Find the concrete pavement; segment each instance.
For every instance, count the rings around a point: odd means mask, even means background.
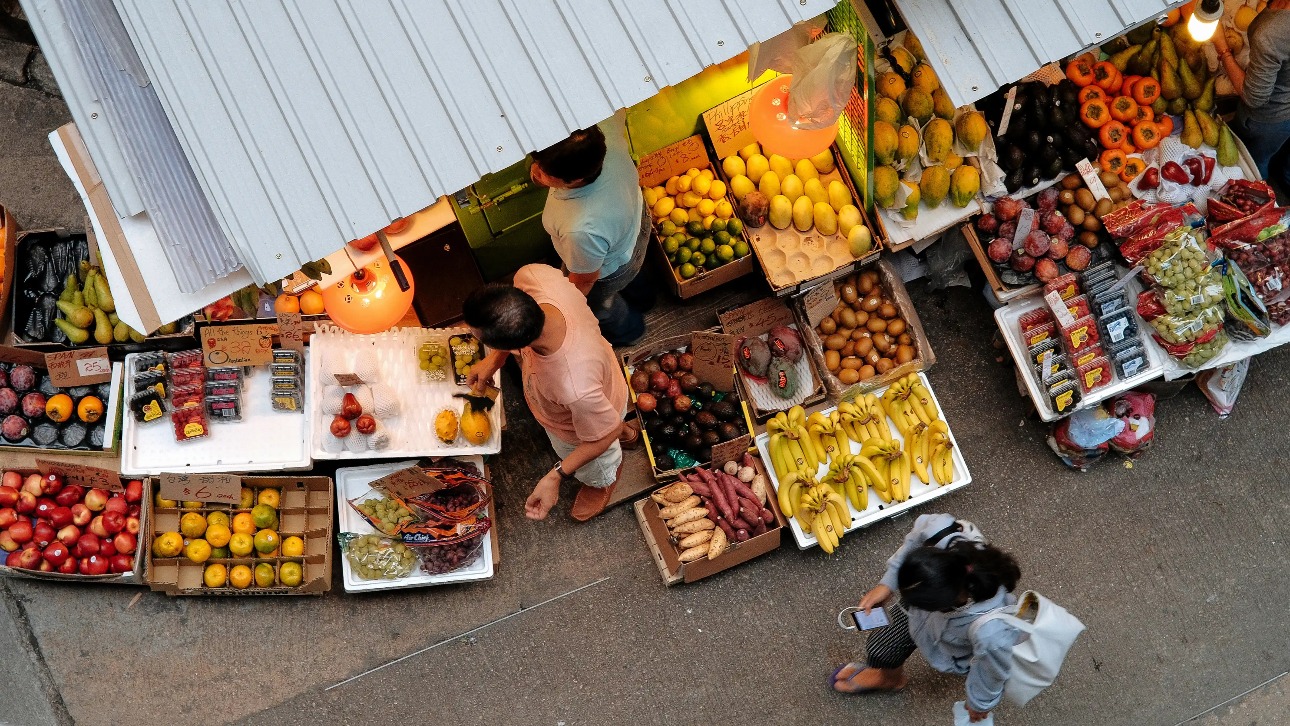
[[[908,515],[848,537],[836,554],[797,551],[790,538],[774,553],[697,584],[664,588],[628,506],[581,526],[568,521],[569,491],[547,523],[525,521],[521,507],[530,485],[555,459],[509,379],[505,452],[494,460],[503,559],[495,580],[472,585],[349,597],[337,590],[322,598],[170,598],[138,588],[79,586],[18,580],[0,581],[0,723],[359,724],[419,720],[500,724],[668,724],[756,719],[776,724],[946,724],[962,681],[932,672],[917,655],[911,662],[911,685],[904,693],[863,698],[834,695],[825,686],[832,667],[861,653],[861,639],[836,629],[834,615],[869,587],[911,523]],[[994,363],[991,313],[978,294],[962,289],[930,293],[917,283],[912,292],[939,361],[929,375],[974,476],[974,484],[932,505],[971,520],[1022,563],[1022,586],[1039,590],[1076,613],[1090,628],[1074,647],[1058,686],[1025,709],[1001,708],[999,724],[1163,724],[1276,724],[1286,711],[1284,680],[1258,687],[1290,669],[1289,586],[1284,554],[1290,530],[1283,463],[1290,352],[1272,352],[1256,360],[1232,419],[1220,422],[1194,388],[1160,404],[1158,443],[1131,469],[1112,459],[1083,476],[1064,468],[1042,443],[1048,428],[1027,417],[1009,368]],[[57,99],[35,88],[0,85],[0,199],[26,226],[80,226],[82,210],[43,137],[67,117]],[[750,281],[703,296],[677,315],[671,302],[651,314],[653,336],[711,325],[714,310],[765,293]]]

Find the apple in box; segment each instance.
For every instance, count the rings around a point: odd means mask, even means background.
[[[93,554],[81,559],[79,566],[81,574],[90,575],[101,575],[108,573],[110,566],[110,562],[108,557],[97,554]]]
[[[141,501],[143,492],[142,489],[142,482],[139,480],[130,480],[126,486],[124,496],[125,500],[129,503],[136,503]]]
[[[38,521],[33,528],[33,540],[41,549],[56,540],[56,531],[51,524],[45,521]]]
[[[11,507],[0,508],[0,529],[4,529],[8,527],[18,520],[19,518],[16,510]]]
[[[61,567],[65,561],[71,557],[71,553],[63,543],[55,540],[43,549],[43,558],[55,568]]]
[[[8,485],[0,485],[0,507],[11,507],[15,505],[18,500],[19,494],[19,489]]]
[[[78,502],[71,507],[73,518],[73,523],[79,527],[85,528],[91,521],[94,516],[92,511],[83,503]]]
[[[21,491],[28,492],[38,497],[44,494],[42,478],[41,474],[30,474],[24,480]]]
[[[141,526],[139,517],[135,516],[127,516],[125,523],[125,527],[124,531],[138,536]]]
[[[73,516],[70,507],[64,506],[56,506],[49,512],[49,521],[56,529],[60,529],[71,524],[72,524]]]
[[[65,545],[69,547],[74,547],[82,532],[80,528],[73,524],[69,524],[58,531],[56,535],[57,539]]]
[[[25,519],[20,519],[11,525],[6,531],[18,545],[23,545],[32,540],[34,536],[34,529],[32,523]]]
[[[21,549],[10,554],[6,560],[6,564],[10,566],[33,570],[38,570],[43,559],[42,551],[34,549]]]
[[[104,512],[116,512],[123,515],[127,512],[129,505],[122,495],[114,495],[109,499],[104,508]]]
[[[108,511],[101,515],[103,522],[103,526],[109,534],[115,534],[123,530],[127,519],[123,513],[115,511]]]
[[[42,493],[51,495],[56,494],[64,487],[64,482],[63,477],[57,474],[52,473],[42,477]]]
[[[57,571],[63,574],[79,574],[78,560],[74,557],[70,557],[58,567]]]
[[[23,481],[23,476],[19,473],[15,471],[6,471],[0,479],[0,486],[12,488],[16,490],[21,488]]]
[[[116,534],[113,539],[113,546],[117,553],[124,554],[133,554],[137,547],[137,538],[134,534],[123,531]]]
[[[78,539],[74,550],[77,556],[83,558],[97,554],[100,550],[100,538],[91,533],[85,533]]]
[[[106,489],[95,488],[86,493],[84,503],[90,510],[96,512],[101,511],[105,508],[109,498],[109,494]]]
[[[81,502],[85,492],[84,488],[78,485],[65,485],[54,497],[55,501],[60,505],[70,507],[75,504]]]
[[[38,519],[48,520],[52,511],[58,506],[55,501],[49,498],[42,497],[37,499],[35,515]]]
[[[120,574],[132,572],[134,567],[134,557],[128,554],[114,554],[109,559],[111,572]]]
[[[16,551],[19,547],[19,543],[15,541],[10,533],[6,530],[0,530],[0,551],[9,552]]]
[[[35,511],[37,503],[37,496],[28,491],[24,490],[20,492],[18,500],[15,505],[16,511],[20,514],[30,514]]]

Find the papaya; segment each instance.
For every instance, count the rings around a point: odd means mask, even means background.
[[[949,191],[950,183],[950,174],[942,165],[933,165],[923,170],[919,185],[921,200],[927,207],[934,208],[940,205],[945,199]]]
[[[917,64],[917,60],[910,51],[903,47],[898,46],[891,49],[891,54],[893,62],[899,67],[904,74],[908,74],[912,72]]]
[[[792,221],[795,228],[801,232],[806,232],[812,229],[814,222],[814,205],[808,197],[802,196],[797,201],[792,203]]]
[[[961,165],[951,174],[950,198],[953,205],[960,208],[965,208],[980,191],[980,176],[978,170],[970,165]]]
[[[902,42],[904,47],[917,59],[921,61],[926,59],[926,55],[919,39],[914,35],[912,31],[907,31]]]
[[[879,98],[875,107],[875,116],[878,121],[883,121],[895,127],[899,125],[904,119],[900,106],[895,100],[884,96]]]
[[[933,115],[933,104],[930,93],[918,88],[912,88],[906,91],[902,100],[902,108],[907,116],[917,119],[920,124],[925,124]]]
[[[874,150],[875,164],[880,165],[890,164],[894,161],[898,151],[899,139],[895,126],[885,120],[879,120],[874,123],[873,131],[874,137]]]
[[[902,179],[900,183],[905,185],[908,191],[905,206],[901,208],[900,212],[903,218],[909,220],[917,219],[920,199],[920,190],[919,186],[907,180]]]
[[[890,166],[875,166],[873,175],[874,187],[874,200],[876,205],[881,208],[891,208],[895,206],[896,197],[901,181],[898,172]]]
[[[894,101],[899,101],[906,90],[906,84],[904,79],[898,74],[892,71],[888,71],[879,75],[877,82],[877,89],[879,94]]]
[[[949,122],[941,118],[934,118],[923,128],[923,140],[928,161],[933,164],[940,164],[951,152],[954,137],[952,128]]]
[[[942,87],[935,72],[928,63],[919,63],[912,72],[911,77],[914,88],[920,90],[929,95],[934,91]]]
[[[862,223],[862,218],[858,208],[850,204],[842,206],[837,212],[838,224],[838,232],[843,235],[848,237],[852,228]]]
[[[900,127],[897,133],[898,137],[898,143],[896,155],[897,159],[901,161],[908,162],[917,156],[921,141],[918,130],[914,126],[906,124]]]
[[[934,115],[940,118],[952,121],[956,110],[948,95],[943,88],[938,88],[931,93]]]
[[[962,115],[955,124],[955,132],[960,143],[968,149],[975,150],[979,148],[989,133],[989,128],[982,113],[978,111],[972,111]]]

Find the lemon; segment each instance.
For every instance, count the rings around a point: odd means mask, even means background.
[[[693,178],[687,175],[680,178],[677,183],[677,189],[679,193],[684,193],[691,190],[693,182]]]
[[[251,510],[251,517],[254,524],[258,529],[272,529],[277,527],[278,523],[278,518],[277,511],[272,507],[266,504],[258,504]]]
[[[728,200],[723,199],[718,201],[715,207],[715,215],[721,220],[729,219],[732,217],[734,212],[733,207]]]
[[[678,187],[679,177],[674,176],[668,179],[664,186],[664,190],[668,196],[673,196],[679,193]]]
[[[700,214],[701,215],[706,217],[715,213],[715,207],[716,203],[713,200],[704,198],[698,202],[696,207]]]
[[[725,158],[722,162],[722,168],[727,177],[732,178],[746,174],[746,164],[744,159],[737,155],[733,155]]]
[[[700,175],[700,171],[697,167],[692,167],[686,171],[685,175],[692,178]]]
[[[691,185],[691,190],[702,197],[703,196],[707,196],[710,190],[712,182],[708,179],[702,176],[698,176],[693,181]]]
[[[273,529],[262,529],[254,535],[254,548],[261,554],[267,555],[276,550],[280,544],[280,537]]]
[[[223,587],[227,581],[228,575],[227,568],[222,564],[210,564],[205,568],[203,578],[206,587],[213,588]]]
[[[702,217],[699,213],[697,209],[689,209],[687,213],[687,222],[697,222],[701,221]]]
[[[200,509],[204,504],[200,501],[183,501],[183,507],[187,509]]]
[[[696,178],[705,178],[709,181],[715,180],[715,175],[711,168],[707,168],[700,171]]]
[[[232,534],[228,544],[229,551],[235,556],[240,557],[244,557],[250,554],[253,549],[253,537],[248,533],[238,533]]]
[[[160,557],[175,557],[179,555],[182,550],[184,545],[183,538],[178,532],[167,532],[155,537],[153,544],[153,550],[154,554]]]
[[[251,584],[252,576],[252,571],[247,565],[236,565],[230,571],[228,576],[229,582],[234,588],[240,589],[244,589]]]
[[[719,180],[713,180],[708,193],[708,197],[713,200],[721,200],[725,197],[727,189],[725,183]]]
[[[239,509],[249,509],[255,504],[255,494],[249,487],[241,487],[240,494]]]
[[[687,191],[682,194],[682,205],[687,208],[694,208],[698,206],[703,197],[694,191]]]
[[[231,529],[235,533],[255,534],[256,528],[251,514],[246,512],[242,512],[235,515],[232,520],[232,525]]]
[[[184,552],[186,557],[191,561],[199,564],[204,562],[211,557],[212,548],[209,543],[203,539],[192,539],[185,547]]]
[[[257,586],[262,587],[272,587],[276,581],[276,574],[272,565],[268,563],[260,563],[255,567],[254,574],[254,578]]]
[[[201,537],[207,529],[207,521],[205,517],[198,513],[192,512],[184,514],[180,521],[180,532],[187,538],[194,538]]]
[[[230,527],[230,518],[226,512],[218,511],[209,513],[206,518],[208,528],[217,525],[222,525],[226,527]]]
[[[232,534],[228,526],[221,524],[216,524],[208,527],[206,531],[206,540],[214,547],[218,548],[226,546],[229,542]]]
[[[715,214],[710,214],[703,217],[701,221],[702,227],[705,230],[710,230],[712,226],[716,219]]]
[[[176,508],[179,503],[175,500],[162,498],[159,492],[154,497],[155,505],[159,508]]]
[[[662,218],[669,216],[675,207],[675,203],[671,197],[664,197],[657,200],[652,207],[654,216]]]
[[[731,177],[730,188],[737,200],[741,200],[750,192],[756,190],[756,186],[749,177],[742,175]]]
[[[257,499],[257,503],[261,505],[265,505],[277,509],[280,505],[280,493],[278,489],[270,488],[266,488],[259,491]]]
[[[302,578],[302,568],[300,564],[296,562],[286,562],[281,565],[279,569],[279,576],[283,585],[290,587],[295,587],[301,584]]]
[[[648,207],[653,207],[654,203],[658,201],[659,195],[653,188],[644,189],[643,195],[645,203]]]
[[[302,538],[295,536],[289,536],[282,541],[282,554],[287,557],[302,556],[304,549],[304,544]]]
[[[758,144],[754,142],[742,148],[737,152],[738,156],[746,161],[749,158],[754,155],[761,155],[761,150]]]
[[[684,225],[688,220],[688,212],[682,208],[674,208],[668,218],[670,222],[676,225]]]

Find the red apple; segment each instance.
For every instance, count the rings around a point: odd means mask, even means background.
[[[19,473],[15,471],[6,471],[0,479],[0,485],[17,490],[21,488],[23,481],[23,476]]]
[[[43,489],[42,476],[39,474],[31,474],[26,477],[20,491],[28,491],[38,497],[44,493]]]
[[[88,531],[100,538],[105,538],[109,536],[109,533],[104,522],[104,515],[98,515],[93,517],[88,526]]]
[[[49,512],[49,521],[54,527],[60,529],[72,523],[72,513],[70,508],[65,506],[57,506]]]
[[[124,531],[135,535],[139,533],[141,526],[140,519],[136,516],[128,516],[125,521],[125,526]]]
[[[34,570],[38,569],[43,557],[40,550],[36,549],[22,549],[15,553],[17,556],[16,564],[12,565],[21,568]]]
[[[50,514],[58,505],[53,499],[42,497],[37,499],[36,509],[34,511],[35,516],[40,519],[49,520]]]
[[[92,511],[98,512],[104,509],[109,498],[109,494],[106,489],[95,488],[86,493],[84,501],[85,505]]]
[[[71,509],[73,516],[73,523],[82,528],[88,525],[94,515],[91,511],[84,503],[79,502],[72,505]]]
[[[21,549],[35,549],[39,550],[37,544],[34,539],[26,542],[21,545]]]
[[[4,529],[18,520],[18,515],[15,509],[11,507],[0,508],[0,529]]]
[[[136,518],[140,517],[141,513],[141,506],[138,504],[130,504],[126,512],[127,518]]]
[[[107,556],[115,552],[114,545],[113,543],[115,535],[110,535],[104,538],[100,538],[100,547],[99,551],[101,555]]]
[[[124,495],[127,502],[134,503],[141,501],[143,492],[142,487],[142,482],[139,480],[131,480],[127,483]]]
[[[58,569],[57,571],[64,574],[78,574],[79,570],[77,560],[73,557],[69,557]]]
[[[61,566],[71,555],[70,550],[61,542],[56,541],[49,544],[43,551],[44,559],[56,568]]]
[[[8,486],[0,486],[0,506],[12,507],[18,501],[19,489]]]
[[[125,526],[125,515],[121,512],[108,510],[102,516],[103,526],[111,535],[121,531]]]
[[[21,545],[31,541],[34,536],[34,529],[31,522],[21,518],[20,520],[12,524],[7,530],[14,541]]]
[[[129,505],[122,495],[113,495],[107,502],[104,509],[105,512],[114,511],[124,515],[127,512]]]
[[[51,563],[46,560],[42,558],[37,568],[36,569],[41,572],[51,572],[55,571],[55,567]]]
[[[124,531],[115,535],[113,542],[115,550],[119,553],[124,554],[132,554],[135,550],[137,546],[137,539],[135,535]]]
[[[110,563],[108,557],[97,554],[93,554],[85,557],[80,561],[79,566],[81,574],[90,575],[101,575],[105,574],[109,571]]]
[[[33,528],[33,540],[41,549],[56,540],[56,530],[51,524],[45,521],[38,521]]]
[[[29,514],[35,511],[37,503],[37,499],[35,495],[25,490],[19,493],[19,498],[15,505],[16,511],[20,514]]]
[[[42,489],[44,494],[57,494],[64,486],[64,481],[61,475],[51,473],[42,479]]]
[[[75,552],[78,557],[86,557],[96,554],[100,551],[100,541],[98,537],[89,533],[85,533],[79,538],[75,546]]]
[[[73,524],[69,524],[58,531],[56,537],[60,542],[69,547],[74,546],[76,542],[82,534],[80,528]]]
[[[0,531],[0,550],[7,552],[11,552],[15,551],[19,548],[19,544],[15,541],[7,530]]]
[[[134,559],[132,555],[124,554],[116,554],[109,557],[110,568],[113,573],[127,573],[132,571],[134,567]]]
[[[65,485],[54,497],[55,501],[60,505],[70,507],[74,504],[80,502],[84,494],[84,488],[77,485]]]
[[[9,567],[16,567],[20,556],[20,550],[14,550],[8,554],[5,560],[5,565]]]

